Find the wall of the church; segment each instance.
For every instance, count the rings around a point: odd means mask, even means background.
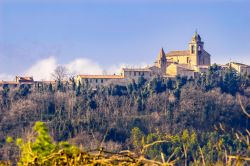
[[[168,61],[170,61],[180,64],[189,64],[193,66],[200,65],[204,63],[205,64],[209,64],[210,61],[209,58],[205,57],[204,58],[202,54],[200,58],[199,58],[195,55],[185,55],[183,56],[175,56],[167,57]],[[198,64],[197,61],[200,61]]]
[[[203,52],[199,55],[199,61],[198,65],[205,65],[210,66],[211,64],[210,56]]]

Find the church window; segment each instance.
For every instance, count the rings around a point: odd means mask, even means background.
[[[191,52],[193,55],[194,51],[194,45],[192,45],[191,48]]]
[[[139,71],[139,77],[141,73]]]
[[[103,83],[103,79],[101,79],[101,83]]]
[[[96,83],[98,83],[98,79],[96,79]]]
[[[134,72],[134,76],[136,76],[136,72]]]
[[[187,57],[187,64],[189,64],[189,57]]]

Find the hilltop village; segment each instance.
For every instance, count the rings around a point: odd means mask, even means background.
[[[120,84],[125,85],[133,80],[137,81],[139,77],[143,77],[148,80],[156,76],[160,76],[166,78],[173,78],[177,76],[190,78],[194,78],[199,75],[208,72],[209,68],[211,65],[211,56],[204,48],[204,43],[200,35],[196,31],[189,44],[187,50],[183,50],[171,51],[167,53],[161,48],[158,56],[154,64],[148,67],[142,68],[122,68],[120,75],[82,75],[80,74],[75,77],[75,82],[77,83],[84,84],[88,83],[91,87],[95,88],[99,86],[105,86],[111,84]],[[16,76],[15,81],[0,81],[0,86],[4,86],[6,85],[11,86],[15,86],[27,84],[29,85],[50,84],[55,84],[57,80],[47,81],[35,81],[32,76],[24,77],[20,76]],[[231,62],[225,65],[220,65],[221,68],[228,68],[230,67],[239,72],[237,73],[250,75],[250,66],[244,64],[233,62]],[[70,83],[70,81],[65,80],[64,83]]]

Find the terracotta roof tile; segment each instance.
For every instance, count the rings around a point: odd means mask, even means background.
[[[152,71],[148,68],[124,68],[121,70],[128,71],[142,71],[148,72]]]
[[[162,47],[158,56],[158,60],[163,59],[161,58],[166,58],[166,55],[163,48]]]
[[[18,85],[20,83],[13,81],[0,81],[0,85],[8,84],[9,85]]]
[[[230,63],[234,64],[245,67],[249,67],[249,65],[244,64],[236,62],[232,62]]]
[[[21,81],[28,81],[33,82],[34,81],[32,76],[17,76],[15,77]]]
[[[125,78],[123,76],[119,75],[78,75],[78,77],[83,78],[98,79],[120,79]]]
[[[185,50],[183,51],[171,51],[167,53],[167,57],[172,56],[186,56],[190,55],[190,54],[189,50]]]

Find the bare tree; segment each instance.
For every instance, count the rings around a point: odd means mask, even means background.
[[[55,79],[57,81],[62,81],[66,79],[67,79],[68,75],[68,71],[66,67],[59,65],[58,65],[54,71],[52,75],[53,79]]]

